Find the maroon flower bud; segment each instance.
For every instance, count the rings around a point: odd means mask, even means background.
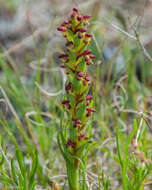
[[[90,100],[86,100],[86,105],[89,106],[90,102]]]
[[[92,36],[92,34],[86,33],[85,36],[87,38],[91,38]]]
[[[85,44],[89,43],[88,42],[88,40],[84,39],[83,42]]]
[[[78,9],[77,8],[73,8],[73,11],[78,13]]]
[[[76,142],[71,142],[71,147],[74,149],[76,146]]]
[[[88,139],[85,135],[84,133],[83,133],[79,135],[78,138],[79,141],[83,139],[83,140],[87,140]]]
[[[85,61],[88,62],[90,57],[89,56],[85,56]]]
[[[87,96],[86,97],[86,105],[88,106],[90,103],[90,99],[91,101],[92,97],[93,96],[89,95]]]
[[[89,15],[84,15],[83,18],[84,19],[86,20],[91,18],[91,16]]]
[[[89,76],[85,76],[85,80],[88,81],[90,81],[90,77]]]
[[[83,20],[83,16],[78,15],[77,18],[78,21],[82,21]]]
[[[78,12],[77,11],[73,11],[72,15],[71,16],[72,20],[73,18],[76,19],[77,18]]]
[[[69,100],[66,100],[62,101],[63,107],[65,107],[66,105],[67,109],[71,109],[70,101]]]
[[[63,54],[59,55],[59,58],[67,58],[68,56],[68,54]]]
[[[92,64],[92,62],[91,61],[87,61],[87,63],[86,63],[88,66]]]
[[[71,144],[71,140],[69,138],[66,144],[66,148],[68,148]]]
[[[82,77],[84,76],[84,73],[82,72],[77,72],[77,76],[81,78]]]
[[[92,53],[93,52],[89,49],[86,50],[81,54],[85,56],[86,55],[88,55]]]
[[[87,108],[85,109],[89,112],[95,112],[97,111],[93,108]]]
[[[93,108],[87,108],[87,110],[86,108],[87,112],[86,116],[89,117],[91,116],[93,112],[95,112],[97,111]]]
[[[65,33],[67,31],[65,27],[63,26],[61,26],[57,28],[57,30]]]
[[[71,105],[69,104],[66,105],[68,109],[71,109]]]
[[[69,61],[69,59],[67,57],[65,60],[65,63],[68,63]]]
[[[77,30],[79,31],[77,32],[83,33],[87,31],[87,29],[86,28],[82,28]]]
[[[91,95],[87,95],[86,98],[86,100],[91,100],[92,98],[92,96]]]
[[[70,23],[70,21],[69,20],[65,20],[61,25],[62,26],[64,26]]]
[[[81,120],[79,119],[75,119],[75,123],[77,124],[81,124]]]
[[[69,100],[66,100],[62,101],[62,103],[63,105],[68,104],[71,102]]]
[[[69,46],[73,45],[74,44],[70,41],[69,41],[64,45]]]
[[[82,36],[79,32],[78,37],[80,40],[82,37]]]
[[[93,59],[96,57],[92,54],[88,56],[92,59]]]
[[[74,128],[76,128],[80,126],[81,122],[81,120],[79,119],[72,119],[74,122]]]
[[[67,86],[66,84],[65,90],[68,92],[70,89],[71,91],[71,86],[72,88],[70,81]]]
[[[66,68],[66,67],[63,63],[60,67],[64,69]]]

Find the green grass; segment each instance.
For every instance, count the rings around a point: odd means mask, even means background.
[[[89,152],[87,175],[88,180],[93,190],[133,190],[152,189],[152,134],[146,122],[146,121],[151,125],[150,121],[147,117],[152,110],[150,97],[152,88],[149,83],[151,75],[152,65],[144,58],[142,53],[137,44],[133,44],[120,37],[123,41],[120,50],[126,61],[126,68],[124,81],[121,76],[114,75],[111,79],[104,80],[105,73],[110,76],[110,64],[112,67],[116,59],[117,55],[113,56],[109,63],[105,63],[94,65],[90,70],[94,82],[95,80],[95,91],[96,113],[93,119],[93,131],[92,138],[96,143]],[[0,184],[4,189],[8,190],[12,188],[30,190],[37,188],[50,189],[57,189],[58,183],[62,189],[67,189],[67,183],[65,165],[57,144],[57,134],[60,129],[60,120],[62,113],[61,103],[62,95],[55,97],[48,97],[40,92],[35,83],[49,87],[48,83],[52,85],[57,89],[61,89],[61,75],[57,72],[44,73],[39,70],[32,70],[26,84],[20,79],[24,76],[29,65],[26,64],[18,65],[11,59],[7,61],[0,57],[0,66],[2,75],[0,81],[1,90],[0,95],[1,100],[0,105],[4,108],[0,110]],[[92,42],[91,47],[96,56],[96,62],[100,63],[102,58],[101,54],[103,46],[106,42],[98,30],[98,32],[93,32],[96,40]],[[136,60],[140,58],[141,62],[142,82],[139,82],[135,74]],[[34,111],[37,113],[26,117],[30,111]],[[57,66],[54,62],[53,65],[49,64],[50,67]],[[140,114],[141,110],[145,114]],[[46,44],[44,40],[44,49]],[[45,111],[48,115],[43,114]]]

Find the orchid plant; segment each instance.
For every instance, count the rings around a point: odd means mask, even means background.
[[[66,20],[56,29],[61,32],[66,40],[65,49],[65,53],[60,55],[59,57],[62,63],[61,66],[64,69],[68,79],[65,88],[64,101],[63,99],[62,104],[64,112],[63,116],[61,120],[60,130],[58,134],[58,143],[61,152],[64,158],[66,163],[67,175],[70,190],[82,190],[86,189],[86,169],[87,163],[88,151],[92,144],[90,139],[91,133],[91,121],[92,115],[95,111],[94,106],[93,93],[93,89],[91,84],[91,80],[87,72],[89,65],[93,64],[94,56],[88,46],[93,35],[87,32],[88,21],[91,17],[88,15],[81,15],[77,8],[73,8],[72,16],[68,19],[70,20]]]

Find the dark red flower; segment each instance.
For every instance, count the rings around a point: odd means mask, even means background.
[[[73,11],[78,13],[78,8],[73,8]]]
[[[88,55],[92,53],[93,52],[89,49],[86,50],[81,54],[85,56],[86,55]]]
[[[79,15],[78,14],[77,19],[78,21],[82,21],[83,20],[83,16]]]
[[[86,116],[88,117],[92,115],[93,112],[95,112],[97,111],[93,108],[86,108],[87,112]]]
[[[84,19],[86,20],[91,18],[91,16],[89,15],[84,15],[83,18]]]
[[[92,34],[87,33],[86,32],[85,37],[90,38],[92,37]]]
[[[77,32],[84,33],[88,30],[85,28],[80,28],[82,29],[78,29]]]
[[[66,68],[66,67],[63,63],[60,67],[64,69]]]
[[[65,33],[67,31],[65,27],[63,26],[61,26],[57,28],[57,30]]]
[[[86,100],[91,100],[92,98],[92,96],[91,95],[87,95],[86,98]]]
[[[77,72],[77,76],[81,78],[84,77],[84,73],[82,72]]]
[[[71,86],[72,88],[70,81],[67,86],[66,84],[65,90],[66,90],[68,93],[70,89],[71,91]]]
[[[64,22],[60,25],[63,26],[70,24],[70,21],[68,20],[64,20],[66,21],[62,21]]]
[[[85,135],[84,133],[83,133],[79,135],[78,138],[79,142],[81,140],[87,140],[88,139]]]
[[[96,57],[92,54],[88,56],[92,59],[93,59]]]
[[[59,58],[67,58],[68,56],[68,54],[63,54],[59,55]]]

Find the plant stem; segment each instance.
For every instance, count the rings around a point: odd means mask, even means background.
[[[70,190],[80,190],[79,175],[79,169],[78,166],[77,168],[75,164],[71,164],[70,162],[70,164],[67,162],[66,161],[67,172],[69,184]]]

